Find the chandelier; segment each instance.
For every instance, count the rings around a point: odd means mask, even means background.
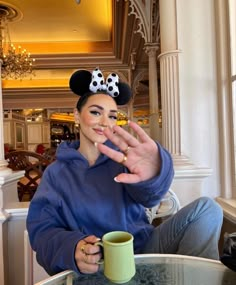
[[[13,8],[1,4],[0,7],[0,59],[2,63],[1,70],[1,75],[2,79],[21,79],[25,77],[30,75],[30,76],[34,75],[33,70],[33,62],[36,60],[30,57],[32,56],[26,50],[21,48],[21,46],[18,46],[18,50],[11,42],[8,24],[8,22],[15,16],[16,12]]]

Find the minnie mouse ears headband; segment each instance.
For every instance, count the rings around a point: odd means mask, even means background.
[[[131,89],[128,84],[119,81],[119,76],[114,73],[109,74],[105,81],[104,77],[101,71],[97,68],[91,73],[86,70],[79,70],[73,73],[69,81],[69,85],[72,91],[77,95],[82,97],[88,94],[95,93],[93,94],[101,93],[110,95],[116,101],[117,105],[125,105],[130,99],[132,95]]]

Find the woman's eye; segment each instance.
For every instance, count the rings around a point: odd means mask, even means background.
[[[112,115],[112,116],[109,117],[113,120],[117,120],[117,116]]]
[[[91,110],[93,111],[90,111],[90,113],[97,116],[101,114],[97,111],[95,110]]]

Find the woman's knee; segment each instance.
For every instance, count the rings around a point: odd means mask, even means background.
[[[207,211],[210,214],[216,218],[214,219],[219,221],[219,222],[223,221],[223,211],[220,205],[213,199],[209,197],[207,197],[203,196],[205,197],[200,197],[197,201],[200,205],[203,211]]]

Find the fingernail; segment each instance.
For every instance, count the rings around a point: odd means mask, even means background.
[[[97,147],[97,142],[94,142],[95,147]]]
[[[96,241],[101,241],[101,238],[96,238]]]
[[[114,177],[114,181],[118,183],[121,182],[116,178],[118,177]]]

